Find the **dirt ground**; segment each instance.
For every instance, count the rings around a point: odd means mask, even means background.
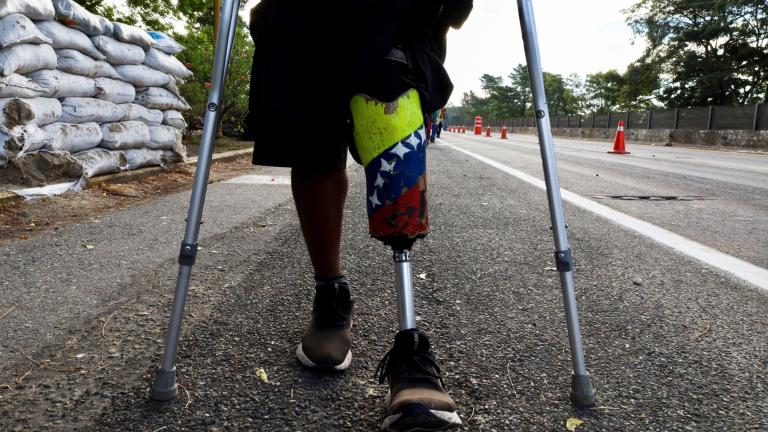
[[[91,185],[79,192],[70,192],[59,196],[25,201],[21,199],[0,202],[0,245],[15,241],[26,240],[40,233],[56,229],[69,224],[97,220],[101,215],[147,202],[163,196],[191,188],[195,166],[183,166],[156,175],[123,183],[101,184]],[[233,160],[213,163],[209,181],[214,182],[225,180],[254,169],[247,154]],[[237,149],[227,147],[225,151]]]

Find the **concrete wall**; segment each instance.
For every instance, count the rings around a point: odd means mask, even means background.
[[[635,142],[662,145],[675,145],[699,147],[742,149],[768,151],[768,131],[720,130],[627,129],[625,133],[625,138],[628,144]],[[553,128],[553,135],[574,138],[614,141],[615,130],[600,128]],[[527,127],[510,127],[507,133],[536,135],[536,128]],[[494,132],[498,135],[498,128],[494,128]]]

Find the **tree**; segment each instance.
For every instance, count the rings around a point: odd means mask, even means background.
[[[481,97],[471,91],[463,95],[462,104],[466,117],[473,117],[477,114],[490,119],[506,119],[533,115],[533,109],[532,96],[527,66],[519,64],[508,77],[511,85],[505,85],[503,77],[483,74],[480,79],[482,89],[487,96]],[[549,110],[551,115],[576,114],[581,110],[583,98],[576,93],[577,89],[576,84],[580,84],[577,76],[571,76],[565,79],[561,75],[544,72],[544,84]]]
[[[599,113],[606,113],[620,109],[621,94],[625,85],[624,75],[613,69],[611,70],[587,75],[585,87],[587,95],[587,106],[591,111]]]
[[[175,34],[177,41],[188,48],[177,55],[178,59],[184,63],[194,72],[194,76],[188,79],[178,87],[191,106],[190,116],[199,116],[192,119],[201,122],[202,116],[205,112],[213,66],[212,62],[214,55],[213,32],[213,25],[200,26],[196,24],[189,24],[188,31],[184,34]],[[226,133],[238,135],[242,132],[241,124],[248,110],[248,100],[252,57],[254,48],[253,43],[242,22],[237,29],[231,56],[231,61],[220,108],[220,117]]]
[[[105,17],[111,20],[139,26],[148,30],[169,31],[173,28],[173,21],[180,19],[181,16],[173,0],[124,0],[121,5],[117,5],[107,0],[78,0],[78,3],[91,12]]]
[[[768,99],[768,2],[760,0],[641,0],[626,11],[629,23],[635,33],[648,41],[648,48],[640,62],[652,65],[658,65],[665,79],[658,99],[670,106],[698,106],[714,104],[746,104]]]

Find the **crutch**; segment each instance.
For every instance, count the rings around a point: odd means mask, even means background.
[[[195,263],[198,246],[198,237],[207,186],[216,131],[220,114],[220,103],[228,68],[237,22],[237,13],[239,9],[239,0],[224,0],[219,23],[219,31],[215,51],[212,85],[210,91],[204,119],[204,124],[197,164],[184,235],[179,255],[179,269],[169,325],[167,331],[162,365],[157,370],[150,392],[151,399],[161,401],[173,399],[177,394],[175,361],[186,299],[192,267]]]
[[[570,398],[573,404],[580,406],[590,406],[595,404],[595,392],[585,365],[573,278],[573,262],[567,235],[551,130],[546,99],[535,23],[531,0],[518,0],[518,9],[532,92],[549,207],[555,246],[555,257],[556,267],[560,275],[560,281],[563,295],[573,369]]]

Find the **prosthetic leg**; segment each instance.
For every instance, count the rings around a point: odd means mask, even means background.
[[[411,249],[415,241],[428,233],[428,219],[426,193],[426,149],[428,137],[417,90],[407,90],[392,102],[383,102],[364,95],[354,96],[350,105],[354,128],[355,151],[365,169],[367,188],[367,205],[370,235],[392,247],[397,289],[399,328],[392,349],[387,353],[377,369],[379,384],[388,383],[387,416],[381,426],[383,430],[396,432],[444,430],[462,425],[455,403],[444,388],[437,360],[431,352],[429,338],[416,328],[413,290]]]
[[[416,329],[413,290],[411,249],[415,241],[428,233],[428,217],[426,195],[426,147],[428,136],[425,129],[418,92],[410,89],[393,102],[382,102],[364,95],[358,95],[353,98],[350,105],[353,118],[355,146],[365,170],[367,185],[367,205],[370,235],[392,247],[397,289],[400,330]]]

